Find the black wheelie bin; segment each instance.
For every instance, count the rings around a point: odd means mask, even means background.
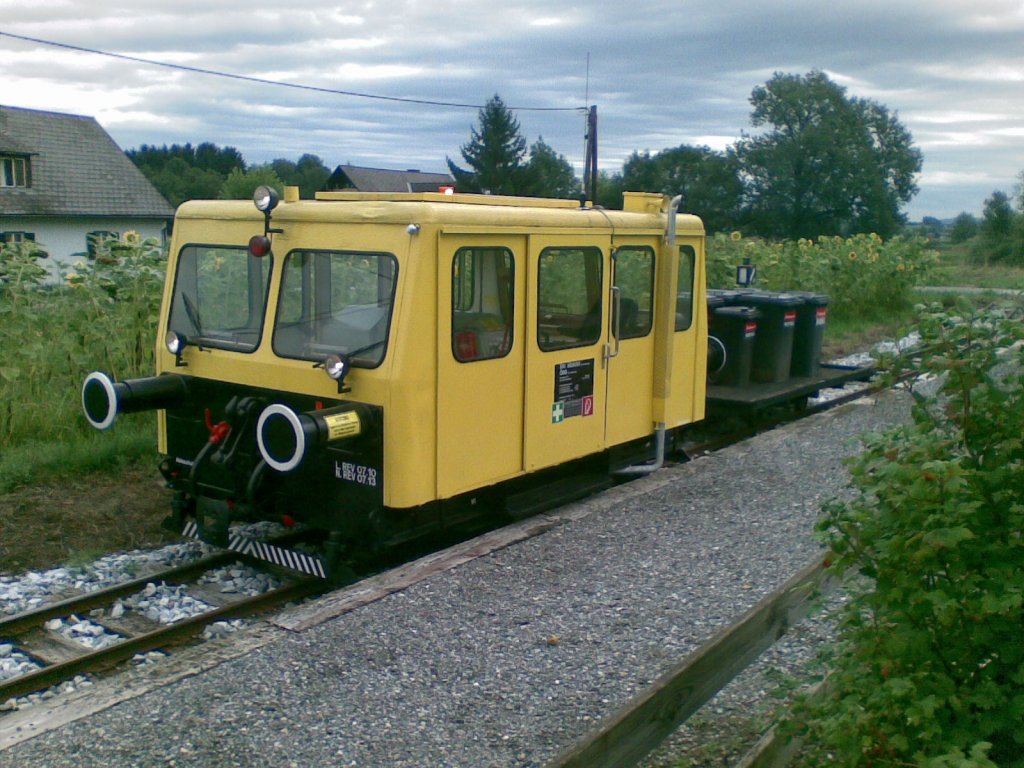
[[[788,380],[792,361],[794,333],[798,308],[804,300],[792,294],[761,291],[749,291],[743,293],[741,300],[744,305],[755,307],[760,313],[754,345],[751,369],[751,381],[776,383]]]
[[[750,379],[754,344],[760,313],[751,307],[743,306],[722,306],[714,309],[711,315],[709,339],[709,382],[719,385],[739,387],[746,386]]]
[[[815,378],[819,376],[821,352],[829,300],[828,295],[811,292],[792,292],[803,300],[803,304],[797,308],[796,323],[794,329],[793,350],[790,371],[791,377],[804,377]]]

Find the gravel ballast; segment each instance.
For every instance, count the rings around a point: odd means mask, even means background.
[[[887,393],[762,435],[705,458],[671,468],[579,504],[592,510],[588,516],[445,572],[302,633],[286,633],[241,657],[0,751],[0,766],[310,766],[542,766],[818,555],[811,529],[823,501],[841,492],[847,479],[841,460],[859,449],[858,436],[907,418],[908,398]]]

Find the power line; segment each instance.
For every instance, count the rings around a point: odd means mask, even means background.
[[[458,108],[483,109],[483,105],[388,96],[322,87],[267,79],[172,63],[132,56],[0,31],[0,37],[6,37],[26,42],[112,58],[187,72],[231,79],[260,84],[337,95],[419,105]],[[585,105],[580,107],[506,107],[513,111],[587,112]]]

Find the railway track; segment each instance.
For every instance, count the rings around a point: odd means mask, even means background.
[[[20,653],[38,664],[38,669],[0,683],[0,703],[52,688],[83,674],[105,671],[142,653],[184,644],[217,622],[258,613],[275,606],[329,590],[329,585],[317,579],[296,579],[262,594],[246,597],[215,595],[211,589],[196,588],[195,581],[207,572],[246,559],[233,552],[220,552],[190,563],[155,573],[104,589],[69,598],[0,620],[0,644],[11,644]],[[128,611],[116,615],[112,608],[121,601],[156,584],[183,585],[209,605],[209,609],[197,615],[163,625],[136,612]],[[759,431],[826,410],[877,392],[880,386],[873,384],[868,387],[845,393],[806,408],[778,409],[742,430],[733,430],[687,444],[684,452],[691,457],[708,453],[743,439]],[[53,624],[56,619],[63,627],[73,622],[68,619],[83,619],[117,640],[102,648],[90,648],[67,638]]]
[[[215,623],[255,614],[280,604],[300,599],[324,590],[327,585],[319,579],[293,579],[263,593],[250,596],[220,593],[197,582],[205,574],[243,559],[233,552],[222,552],[182,565],[104,589],[75,596],[0,620],[0,643],[12,646],[12,651],[36,664],[36,669],[0,683],[0,702],[38,692],[69,681],[82,674],[106,670],[139,654],[159,649],[165,650],[188,641]],[[187,591],[193,601],[199,601],[209,609],[188,617],[167,623],[124,606],[122,600],[138,593],[155,592],[157,585],[177,585]],[[61,630],[68,627],[82,627],[82,637],[100,638],[103,642],[94,646],[77,641]]]

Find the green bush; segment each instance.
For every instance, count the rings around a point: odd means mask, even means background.
[[[102,243],[94,260],[76,265],[73,272],[62,273],[54,283],[35,255],[22,246],[0,245],[0,451],[24,443],[68,440],[91,431],[80,412],[79,392],[85,374],[99,368],[120,379],[152,374],[154,342],[166,261],[165,249],[155,240],[143,240],[131,231],[120,238]]]
[[[856,572],[867,589],[856,588],[842,615],[841,639],[827,696],[811,706],[801,723],[812,746],[806,765],[883,766],[1024,766],[1024,426],[1024,330],[1019,322],[991,312],[954,320],[932,309],[919,322],[925,345],[934,345],[921,361],[919,371],[936,391],[929,396],[916,392],[911,422],[867,439],[865,452],[850,463],[856,496],[827,506],[819,527],[838,573]]]
[[[938,260],[938,254],[928,248],[926,239],[897,237],[884,241],[875,234],[861,234],[849,238],[824,237],[816,241],[805,240],[774,242],[743,238],[737,232],[730,235],[718,234],[708,240],[708,282],[710,287],[721,288],[735,287],[735,267],[748,257],[757,268],[756,287],[776,291],[796,290],[821,292],[830,295],[830,314],[842,319],[854,317],[881,319],[911,305],[911,288],[929,277]]]

